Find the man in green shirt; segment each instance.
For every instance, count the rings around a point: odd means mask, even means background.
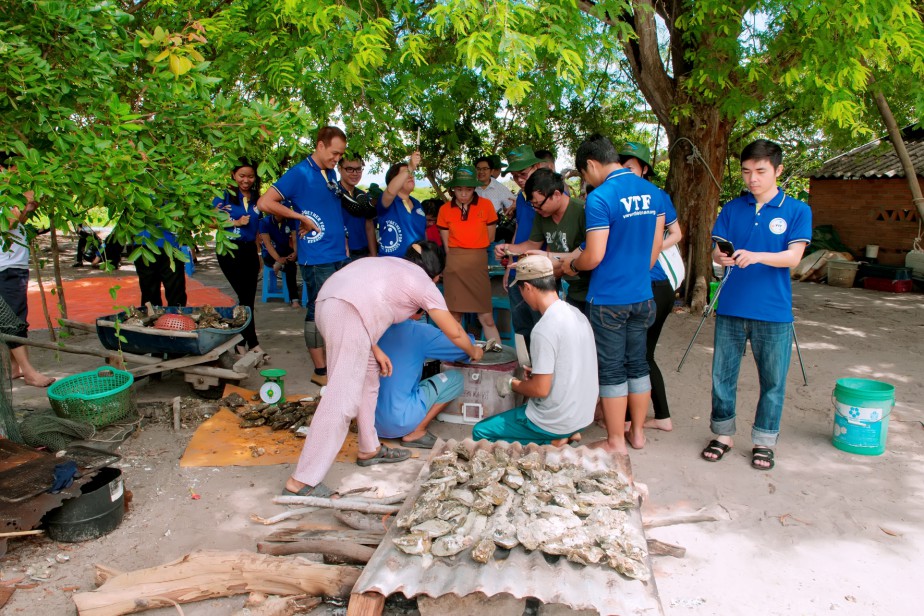
[[[585,240],[585,223],[584,204],[579,200],[568,196],[565,191],[566,187],[561,175],[548,169],[538,169],[530,176],[524,187],[524,195],[536,214],[529,239],[518,244],[500,244],[495,247],[495,254],[499,259],[507,252],[515,254],[548,251],[547,255],[553,262],[555,276],[568,283],[566,301],[584,313],[590,273],[583,272],[577,276],[563,275],[562,264]]]

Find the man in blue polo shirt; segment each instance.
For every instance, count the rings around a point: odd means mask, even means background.
[[[370,207],[372,219],[366,216],[353,215],[344,205],[343,212],[344,222],[348,236],[347,240],[351,261],[368,256],[377,256],[377,247],[375,233],[374,206]],[[362,178],[364,167],[364,161],[361,156],[354,153],[349,153],[339,160],[338,167],[341,175],[340,184],[341,188],[346,195],[354,200],[363,198],[368,194],[357,186]]]
[[[784,194],[776,185],[782,170],[782,149],[775,143],[761,139],[746,146],[740,156],[742,177],[750,192],[727,203],[720,213],[713,230],[713,240],[731,242],[736,251],[729,257],[717,247],[713,250],[713,260],[726,268],[727,279],[718,302],[714,344],[711,429],[716,436],[702,452],[702,458],[714,462],[720,460],[732,448],[736,425],[736,389],[741,360],[746,343],[750,341],[759,376],[760,392],[751,437],[753,444],[751,465],[757,470],[768,470],[774,467],[774,447],[777,443],[792,345],[792,295],[790,269],[799,263],[812,234],[811,210],[807,204]]]
[[[346,134],[335,126],[325,126],[319,130],[315,150],[309,157],[286,172],[258,201],[258,208],[265,213],[298,220],[299,225],[297,251],[303,282],[308,288],[304,334],[306,345],[315,367],[311,381],[323,387],[327,382],[324,342],[315,323],[315,301],[322,285],[335,272],[348,263],[346,240],[340,197],[341,191],[334,169],[346,150]]]
[[[386,189],[381,195],[376,204],[379,232],[378,256],[386,256],[403,257],[412,243],[426,239],[426,217],[420,202],[410,195],[415,187],[414,173],[421,161],[421,154],[415,150],[408,162],[397,163],[391,166],[386,173]]]
[[[627,454],[625,426],[627,406],[632,422],[627,441],[635,448],[643,448],[645,441],[643,426],[650,400],[649,365],[646,358],[647,330],[654,320],[655,310],[649,272],[660,254],[666,209],[660,189],[621,166],[617,150],[606,136],[594,135],[579,146],[576,155],[576,167],[588,184],[595,187],[586,202],[586,248],[578,257],[568,262],[564,272],[575,276],[581,271],[591,271],[587,308],[596,343],[601,401],[608,435],[606,440],[594,445],[612,451]]]
[[[375,416],[376,431],[383,438],[401,438],[403,446],[431,449],[437,438],[427,430],[427,426],[451,401],[463,394],[464,380],[462,372],[457,370],[441,373],[421,381],[422,371],[425,360],[432,359],[447,361],[468,361],[468,356],[457,347],[436,327],[417,321],[422,315],[421,311],[409,320],[390,326],[378,341],[379,347],[392,361],[392,374],[388,377],[381,377]]]

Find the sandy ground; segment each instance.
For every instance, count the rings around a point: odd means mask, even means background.
[[[647,447],[630,455],[636,481],[649,487],[645,517],[707,509],[721,521],[652,529],[648,536],[687,547],[686,558],[656,557],[655,574],[665,614],[672,616],[758,613],[768,615],[837,613],[847,615],[918,614],[924,555],[924,387],[921,383],[924,295],[896,295],[799,283],[794,287],[798,331],[810,385],[804,386],[794,353],[776,469],[760,473],[749,466],[749,433],[758,389],[751,356],[745,358],[740,380],[738,440],[732,452],[718,464],[705,463],[698,454],[709,438],[710,376],[713,324],[707,321],[681,374],[674,371],[701,317],[678,313],[668,319],[657,355],[668,382],[675,431],[650,433]],[[182,431],[174,433],[165,417],[166,406],[147,424],[120,448],[126,486],[135,496],[122,526],[108,536],[82,544],[60,544],[44,539],[10,540],[7,556],[0,560],[0,578],[8,579],[49,567],[49,577],[30,590],[18,589],[2,614],[75,614],[68,587],[92,590],[95,562],[127,571],[163,563],[200,548],[251,550],[271,530],[248,520],[253,512],[267,517],[283,510],[270,502],[291,470],[288,466],[182,469],[177,466],[184,447],[210,407],[188,408]],[[842,377],[870,377],[894,383],[897,393],[886,454],[876,457],[847,454],[831,446],[833,386]],[[286,390],[290,393],[315,393],[302,338],[302,312],[277,304],[257,304],[257,325],[262,344],[272,355],[272,366],[287,369]],[[417,475],[420,461],[367,469],[337,463],[327,483],[344,489],[372,483],[393,490]],[[33,363],[51,375],[62,376],[97,366],[92,358],[32,350]],[[141,404],[189,394],[179,374],[138,389]],[[189,615],[232,614],[242,606],[243,596],[183,606]],[[12,394],[17,408],[46,408],[48,397],[18,381]],[[196,278],[232,293],[208,253],[201,258]],[[464,436],[468,428],[436,422],[432,431],[447,438]],[[328,604],[317,613],[344,613],[344,609]],[[92,337],[77,337],[75,344],[98,345]],[[243,385],[256,388],[263,381],[256,375]],[[584,435],[592,439],[601,433],[596,427]],[[69,275],[88,275],[85,270],[69,270]],[[64,554],[70,559],[59,564],[54,557]],[[202,497],[193,501],[191,489]]]

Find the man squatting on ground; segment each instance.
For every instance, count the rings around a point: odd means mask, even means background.
[[[626,437],[634,448],[642,448],[645,442],[643,427],[650,400],[649,366],[646,357],[647,330],[656,317],[649,272],[660,254],[666,210],[662,202],[663,194],[658,188],[619,165],[617,150],[607,138],[595,134],[579,146],[576,155],[576,166],[586,182],[596,188],[588,197],[585,210],[586,224],[586,250],[566,264],[565,273],[575,276],[582,271],[591,271],[587,311],[595,335],[601,402],[608,435],[606,440],[595,445],[611,451],[627,454]],[[625,434],[626,410],[628,406],[632,424],[629,434]]]
[[[346,134],[340,129],[331,125],[319,129],[315,150],[308,158],[288,170],[258,201],[258,208],[264,213],[299,220],[297,253],[303,281],[308,289],[304,330],[305,343],[315,368],[311,381],[320,386],[327,385],[327,367],[323,339],[315,322],[315,307],[318,294],[325,281],[334,273],[349,263],[339,187],[334,169],[346,150]]]
[[[592,422],[598,393],[597,359],[594,347],[594,334],[586,317],[576,308],[559,299],[552,262],[544,255],[530,255],[520,259],[516,268],[515,284],[530,307],[542,315],[532,332],[530,350],[532,368],[527,368],[527,377],[522,380],[511,377],[498,382],[498,391],[504,397],[512,391],[529,398],[526,404],[484,419],[473,427],[473,438],[494,441],[563,445],[573,436]]]
[[[812,216],[808,204],[783,194],[776,185],[782,170],[782,149],[775,143],[761,139],[746,146],[740,156],[742,177],[750,192],[727,203],[721,211],[713,229],[713,241],[730,241],[736,250],[728,257],[715,246],[712,260],[726,268],[726,281],[718,303],[714,343],[711,430],[716,436],[701,453],[707,461],[718,461],[732,448],[736,425],[736,389],[742,355],[749,339],[759,376],[760,392],[751,437],[753,444],[751,465],[758,470],[768,470],[774,467],[774,447],[777,443],[792,345],[792,290],[789,269],[799,264],[812,233]]]
[[[439,328],[419,321],[424,311],[420,311],[410,319],[390,326],[378,341],[379,348],[392,360],[392,375],[380,378],[375,417],[376,430],[381,438],[401,438],[403,446],[429,449],[436,443],[436,437],[427,430],[428,425],[454,400],[462,394],[464,387],[464,377],[460,370],[450,370],[421,381],[423,365],[427,359],[458,362],[469,361],[468,355],[457,346]]]

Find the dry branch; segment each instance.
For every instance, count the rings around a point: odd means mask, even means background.
[[[332,499],[308,496],[278,496],[273,499],[274,504],[291,505],[300,505],[316,507],[358,511],[366,513],[388,514],[397,512],[399,507],[391,505],[383,505],[360,501],[353,499]]]
[[[275,543],[261,542],[257,544],[257,548],[260,553],[279,556],[307,553],[317,553],[327,557],[335,557],[352,564],[366,564],[375,552],[375,548],[348,541],[324,539],[311,539],[302,541],[286,543]]]
[[[306,530],[295,528],[285,528],[274,532],[265,538],[268,542],[294,542],[312,540],[347,541],[363,545],[376,545],[380,544],[384,535],[383,531],[334,530]]]
[[[276,595],[348,596],[359,575],[359,570],[355,568],[312,563],[299,558],[283,558],[241,551],[203,551],[191,553],[174,562],[159,566],[111,576],[96,591],[74,594],[73,599],[81,616],[114,616],[212,598],[255,592]],[[106,570],[97,572],[97,578],[105,578],[110,573]]]

